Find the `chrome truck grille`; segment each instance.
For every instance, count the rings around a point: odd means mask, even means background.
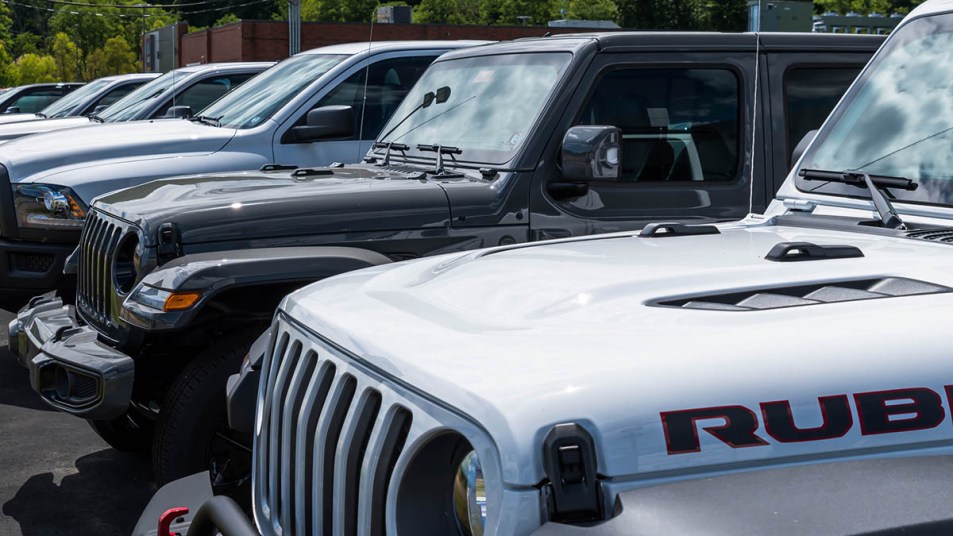
[[[113,282],[113,268],[118,245],[122,237],[133,227],[129,224],[94,210],[89,214],[80,239],[80,253],[77,280],[77,305],[81,313],[88,322],[105,327],[116,327],[113,308],[115,292]]]
[[[385,535],[387,497],[395,467],[410,435],[415,416],[414,404],[395,392],[373,372],[360,366],[290,323],[279,314],[274,345],[263,361],[255,444],[254,492],[256,515],[260,529],[266,534],[295,535]]]

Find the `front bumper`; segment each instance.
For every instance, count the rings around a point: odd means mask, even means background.
[[[19,361],[29,369],[33,389],[50,405],[59,410],[82,418],[106,420],[121,416],[129,407],[134,379],[134,362],[132,358],[100,342],[96,330],[78,323],[71,308],[63,305],[61,300],[51,295],[45,295],[33,299],[8,326],[10,348]]]
[[[65,277],[63,271],[65,261],[75,248],[77,244],[65,243],[47,243],[14,241],[0,238],[0,294],[33,295],[58,288]]]

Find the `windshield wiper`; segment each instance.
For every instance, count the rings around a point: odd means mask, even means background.
[[[894,188],[913,191],[919,187],[918,183],[910,179],[899,177],[872,175],[864,171],[852,170],[846,170],[841,172],[821,170],[801,169],[798,175],[807,180],[819,180],[846,184],[868,189],[873,203],[878,213],[883,227],[904,230],[906,226],[897,214],[891,203],[884,194],[887,188]]]
[[[104,123],[105,119],[95,114],[91,114],[87,116],[90,120],[91,120],[98,123]]]
[[[379,165],[383,167],[389,165],[390,161],[390,154],[391,150],[396,150],[403,153],[410,148],[408,145],[402,143],[392,142],[375,142],[373,145],[373,149],[385,148],[385,152],[382,161]]]
[[[437,154],[434,175],[441,176],[445,175],[445,172],[443,162],[443,155],[447,154],[451,155],[462,154],[462,150],[460,148],[456,147],[437,145],[418,144],[417,149],[420,151],[436,152]]]
[[[205,124],[216,127],[221,127],[220,120],[222,116],[215,118],[207,116],[200,115],[189,118],[190,121]]]

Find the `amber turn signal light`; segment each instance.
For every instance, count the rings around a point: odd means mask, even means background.
[[[201,294],[197,292],[175,292],[170,294],[164,303],[163,310],[168,311],[174,311],[187,309],[193,306],[200,298]]]

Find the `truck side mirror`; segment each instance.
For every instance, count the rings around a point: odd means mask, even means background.
[[[293,127],[291,131],[296,142],[310,142],[330,138],[348,138],[354,135],[354,112],[352,106],[340,105],[330,105],[314,109],[308,112],[306,119],[306,125]]]
[[[19,106],[14,105],[7,108],[3,113],[8,114],[17,114],[21,113],[21,110]]]
[[[192,111],[190,106],[171,106],[167,111],[163,117],[166,118],[188,118],[192,116]]]
[[[792,158],[790,163],[789,168],[795,164],[796,164],[818,133],[818,129],[814,129],[806,133],[796,146],[792,154]]]
[[[108,108],[108,105],[99,105],[94,108],[94,109],[91,115],[97,116],[107,108]]]
[[[621,163],[621,133],[619,128],[614,126],[574,126],[569,129],[564,137],[562,145],[562,167],[563,177],[568,180],[581,181],[588,181],[602,179],[615,180],[619,178]]]

